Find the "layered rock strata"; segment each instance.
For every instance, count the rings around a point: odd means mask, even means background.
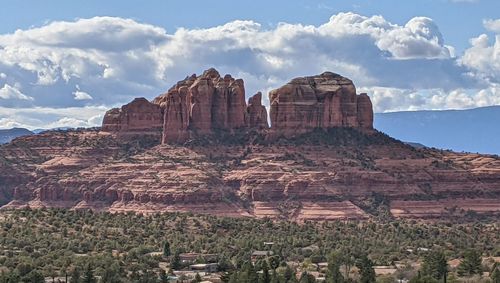
[[[342,127],[359,128],[365,130],[373,130],[373,112],[371,103],[369,97],[365,94],[357,95],[355,87],[351,80],[334,73],[326,72],[321,75],[294,79],[285,85],[277,89],[273,90],[269,93],[270,105],[270,116],[272,128],[276,133],[287,135],[291,135],[299,133],[304,133],[319,128],[325,129],[337,127]]]
[[[0,205],[6,208],[33,207],[62,207],[74,209],[89,209],[114,212],[131,211],[148,213],[168,211],[188,211],[221,215],[281,218],[300,221],[306,220],[369,219],[379,210],[395,217],[414,218],[461,218],[468,210],[485,215],[500,215],[500,157],[442,151],[430,149],[414,149],[400,142],[385,138],[379,133],[370,134],[363,142],[350,141],[340,146],[317,145],[317,143],[287,144],[246,144],[230,145],[218,144],[183,146],[179,145],[163,145],[133,148],[134,141],[124,142],[112,135],[95,132],[51,132],[17,139],[12,143],[0,147],[0,192],[6,192]]]
[[[102,131],[107,132],[133,134],[162,127],[162,143],[181,143],[189,139],[222,131],[230,133],[238,129],[263,131],[269,129],[267,109],[262,104],[262,96],[260,92],[249,98],[247,106],[245,99],[245,91],[243,79],[235,79],[229,75],[222,76],[214,69],[208,69],[200,76],[192,75],[177,83],[166,93],[154,99],[151,103],[143,99],[135,100],[119,109],[113,109],[107,112],[103,121]],[[318,129],[345,127],[355,128],[365,131],[373,131],[373,112],[370,98],[365,94],[357,95],[355,87],[351,80],[330,72],[326,72],[321,75],[297,78],[285,85],[269,93],[270,107],[271,133],[290,136]]]

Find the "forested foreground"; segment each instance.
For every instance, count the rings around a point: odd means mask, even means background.
[[[376,282],[395,282],[399,279],[407,279],[413,282],[443,282],[444,278],[449,282],[469,280],[473,282],[500,282],[500,267],[494,264],[495,257],[500,257],[500,225],[498,221],[492,220],[479,223],[430,223],[411,221],[369,222],[336,222],[312,223],[275,222],[268,219],[227,218],[204,215],[173,213],[153,215],[95,213],[88,211],[72,211],[60,209],[43,210],[20,210],[0,212],[0,282],[40,282],[56,280],[72,282],[173,282],[183,280],[183,276],[173,276],[174,271],[190,269],[188,265],[179,260],[180,253],[216,254],[219,272],[215,274],[224,282],[315,282],[316,278],[326,278],[326,282]],[[383,275],[375,274],[377,266],[394,267],[395,272]],[[265,257],[251,258],[254,251],[268,251]],[[198,275],[184,282],[201,281],[202,277]],[[195,261],[204,264],[204,258],[200,258]]]

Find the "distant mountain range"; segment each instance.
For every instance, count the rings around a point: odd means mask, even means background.
[[[62,131],[74,129],[70,127],[58,127],[60,128],[46,129],[39,129],[29,130],[25,128],[0,129],[0,144],[8,143],[9,142],[14,139],[18,137],[36,134],[51,130],[64,130]]]
[[[492,106],[465,110],[419,111],[407,111],[375,114],[375,119],[374,124],[375,128],[391,136],[406,142],[417,147],[425,146],[459,151],[500,154],[500,110],[500,106]],[[0,130],[0,143],[6,143],[19,136],[29,135],[39,133],[47,129],[37,129],[32,131],[22,128],[13,128],[6,130]]]
[[[0,144],[5,143],[7,143],[14,139],[14,138],[22,136],[31,135],[35,133],[25,128],[13,128],[11,129],[0,129]]]
[[[384,113],[375,114],[374,127],[379,130],[391,136],[410,143],[418,143],[426,146],[459,151],[500,154],[500,106],[493,106],[464,110],[422,111],[415,111]]]

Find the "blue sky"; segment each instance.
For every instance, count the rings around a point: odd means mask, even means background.
[[[257,91],[267,92],[296,76],[311,75],[327,70],[337,72],[352,79],[360,91],[366,91],[371,97],[377,112],[428,109],[461,109],[500,104],[500,0],[447,0],[281,1],[86,1],[17,1],[5,0],[0,2],[0,128],[19,126],[31,128],[66,126],[93,126],[99,124],[106,109],[123,104],[138,96],[150,99],[165,91],[176,81],[212,66],[218,68],[221,73],[230,73],[245,80],[248,97]]]
[[[273,0],[233,1],[229,0],[207,1],[177,1],[167,0],[133,1],[113,0],[101,1],[97,0],[79,1],[54,0],[44,1],[27,1],[3,0],[0,15],[0,33],[9,33],[19,29],[26,29],[33,26],[40,26],[48,21],[61,20],[71,21],[77,18],[90,18],[96,16],[113,16],[129,18],[163,27],[169,32],[181,27],[191,28],[216,26],[235,20],[252,20],[272,26],[280,22],[297,23],[318,25],[328,20],[332,14],[352,11],[366,16],[381,15],[393,23],[403,24],[415,16],[423,16],[431,18],[438,24],[448,43],[463,51],[467,46],[470,38],[484,32],[482,20],[486,18],[494,19],[500,17],[500,1],[493,0],[374,0],[354,1],[350,0],[332,1],[298,0],[299,1]]]

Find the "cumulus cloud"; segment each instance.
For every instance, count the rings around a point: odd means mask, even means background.
[[[77,90],[73,92],[74,98],[76,100],[92,100],[93,98],[92,96],[85,92],[80,90],[80,88],[77,84],[76,87]]]
[[[374,112],[381,112],[431,110],[456,109],[465,109],[495,105],[500,105],[500,85],[494,85],[484,89],[458,89],[448,92],[441,89],[434,89],[418,90],[380,87],[366,88],[361,88],[360,91],[370,93],[374,106]]]
[[[460,60],[462,64],[475,71],[475,75],[480,77],[487,81],[500,82],[500,34],[496,35],[494,42],[490,45],[490,38],[485,33],[475,38],[471,39],[471,48],[467,49]]]
[[[24,94],[18,89],[15,87],[11,86],[7,84],[3,84],[5,85],[0,89],[0,99],[8,100],[12,99],[13,100],[33,100],[33,98]]]
[[[49,124],[96,125],[105,109],[128,102],[135,97],[142,96],[151,99],[185,76],[213,66],[225,73],[244,78],[248,95],[277,87],[293,77],[320,73],[327,70],[336,72],[353,79],[358,87],[373,91],[372,95],[377,111],[404,110],[422,107],[445,108],[458,104],[473,105],[457,93],[452,103],[453,93],[461,90],[474,101],[482,90],[487,91],[500,77],[499,67],[487,56],[498,56],[499,42],[491,45],[486,35],[474,39],[463,57],[456,58],[453,47],[447,45],[438,27],[432,19],[424,17],[413,18],[403,25],[391,23],[381,16],[368,17],[352,13],[340,13],[332,16],[326,23],[318,26],[282,23],[268,29],[253,21],[234,21],[216,27],[192,29],[180,28],[170,33],[162,28],[128,19],[109,17],[98,17],[67,22],[52,22],[40,27],[17,31],[11,34],[0,35],[0,85],[8,88],[9,102],[17,95],[16,103],[10,102],[1,106],[24,110],[15,112],[12,116],[0,116],[0,125],[12,125],[13,121],[25,125],[43,125],[42,120]],[[62,114],[56,109],[100,109],[99,115],[80,117],[73,113]],[[32,120],[26,109],[51,109],[50,115]],[[485,26],[493,31],[495,24],[485,20]],[[429,102],[429,92],[438,95],[434,102]],[[448,95],[450,99],[437,99]]]
[[[0,106],[0,129],[16,127],[22,127],[30,129],[46,129],[64,127],[89,127],[100,126],[104,113],[108,107],[100,106],[73,107],[63,108],[37,107],[29,108],[11,108]]]
[[[483,24],[485,28],[493,32],[500,33],[500,19],[493,20],[491,19],[487,19],[483,21]]]

